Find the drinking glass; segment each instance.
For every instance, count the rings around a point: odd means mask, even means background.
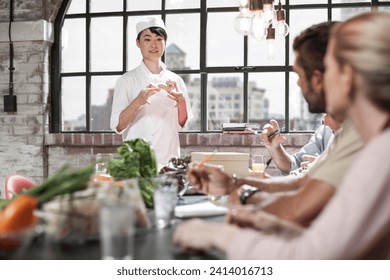
[[[262,173],[265,171],[265,166],[264,159],[263,155],[254,155],[256,156],[252,156],[252,170],[253,172]]]
[[[134,255],[134,238],[135,226],[134,209],[131,194],[127,192],[126,188],[119,186],[114,182],[102,182],[101,187],[106,188],[101,192],[99,194],[99,225],[102,259],[107,260],[116,260],[133,259]]]
[[[98,174],[107,174],[108,163],[113,160],[113,154],[107,153],[97,153],[96,156],[95,173]]]
[[[169,227],[174,219],[174,213],[175,207],[177,203],[177,190],[178,182],[176,178],[165,176],[160,176],[152,179],[153,184],[155,187],[153,199],[154,199],[155,224],[157,228],[164,228]]]

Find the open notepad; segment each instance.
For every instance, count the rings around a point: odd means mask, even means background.
[[[218,206],[209,201],[198,203],[187,205],[180,205],[175,207],[175,216],[179,218],[200,217],[212,216],[223,215],[227,213],[228,209],[227,207],[222,206]]]

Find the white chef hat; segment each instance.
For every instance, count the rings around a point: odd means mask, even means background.
[[[151,17],[147,17],[143,19],[136,24],[136,28],[137,34],[138,34],[144,30],[151,27],[159,27],[164,29],[165,31],[165,25],[162,19],[160,18]]]

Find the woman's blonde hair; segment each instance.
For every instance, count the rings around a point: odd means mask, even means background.
[[[351,66],[363,79],[364,87],[367,97],[377,106],[387,111],[390,111],[390,34],[389,30],[390,26],[390,14],[381,12],[373,12],[359,15],[352,18],[338,25],[332,32],[333,37],[335,41],[334,55],[340,66],[347,64]]]

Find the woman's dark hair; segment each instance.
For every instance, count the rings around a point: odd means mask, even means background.
[[[302,32],[294,39],[293,46],[293,50],[299,54],[297,62],[303,69],[305,73],[306,79],[310,80],[315,69],[323,73],[325,69],[323,61],[325,56],[329,37],[331,28],[336,22],[324,22],[319,24],[314,25],[306,29]]]
[[[165,30],[163,28],[159,27],[150,27],[149,29],[152,33],[163,37],[166,42],[167,39],[167,34]],[[140,36],[143,30],[137,35],[137,40],[140,40]]]

